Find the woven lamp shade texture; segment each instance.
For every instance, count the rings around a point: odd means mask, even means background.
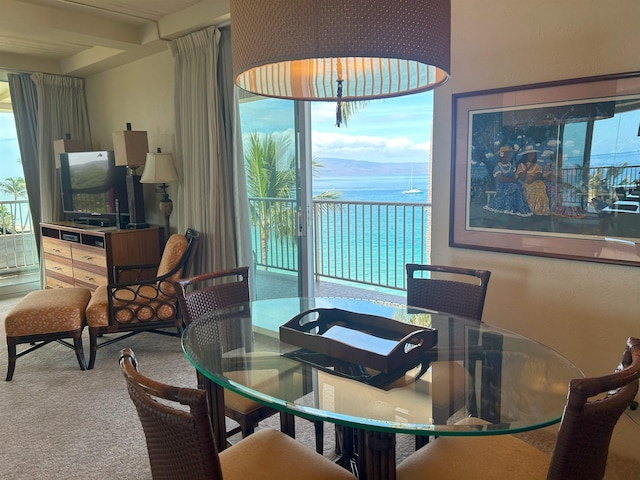
[[[348,101],[384,98],[430,90],[448,80],[450,68],[450,0],[230,0],[234,83],[242,89],[264,96],[303,100],[338,101],[338,78],[343,79],[341,100]]]

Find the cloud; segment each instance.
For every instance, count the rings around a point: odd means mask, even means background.
[[[320,158],[339,158],[382,162],[395,161],[413,162],[427,159],[430,148],[429,142],[416,143],[407,137],[392,137],[386,138],[377,136],[353,135],[342,133],[314,132],[312,139],[312,147],[313,155]]]

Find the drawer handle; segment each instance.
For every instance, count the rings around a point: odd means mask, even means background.
[[[60,271],[62,271],[62,268],[60,267],[55,266],[54,268],[53,266],[53,270]]]
[[[94,258],[90,256],[82,256],[81,258],[84,260],[91,260]]]
[[[60,249],[56,249],[54,248],[50,250],[55,253],[60,253],[61,251]]]
[[[91,281],[95,280],[94,279],[93,277],[89,276],[84,276],[84,280]]]

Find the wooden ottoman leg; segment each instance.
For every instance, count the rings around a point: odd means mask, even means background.
[[[11,381],[15,370],[15,365],[17,356],[16,355],[16,345],[15,340],[10,337],[7,337],[8,359],[8,368],[7,372],[6,381]]]
[[[89,327],[90,345],[90,358],[89,362],[88,369],[93,369],[95,361],[98,348],[97,341],[98,333],[98,329],[95,327]]]
[[[74,344],[76,356],[81,370],[86,370],[87,368],[83,350],[83,345],[81,336],[74,337]]]

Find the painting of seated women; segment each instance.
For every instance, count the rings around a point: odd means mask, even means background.
[[[550,215],[549,202],[545,184],[542,179],[543,173],[542,168],[537,162],[537,155],[538,151],[531,146],[527,146],[523,151],[519,152],[518,156],[522,156],[515,173],[516,177],[523,182],[524,192],[528,205],[534,215]]]
[[[502,146],[499,151],[500,160],[496,165],[493,172],[493,176],[495,180],[495,189],[496,193],[484,208],[489,211],[526,217],[533,215],[526,200],[522,183],[516,178],[515,169],[511,162],[511,155],[513,151],[510,146]]]

